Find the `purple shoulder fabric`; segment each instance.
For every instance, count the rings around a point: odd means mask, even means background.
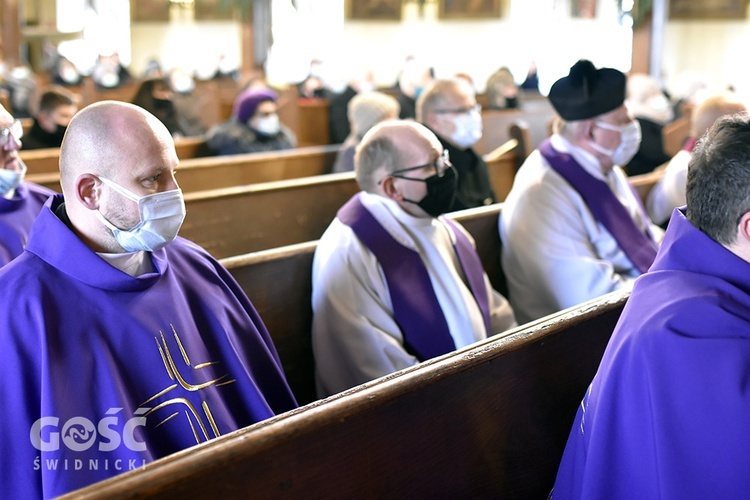
[[[30,230],[45,201],[55,193],[47,188],[23,181],[18,187],[13,198],[9,199],[0,197],[0,268],[22,253],[27,241]]]
[[[609,343],[597,373],[577,413],[557,475],[553,499],[607,498],[612,499],[653,498],[744,498],[750,490],[750,457],[746,451],[750,438],[750,393],[747,389],[750,362],[750,265],[694,227],[676,208],[657,257],[649,273],[639,278]]]
[[[228,272],[199,247],[181,238],[151,255],[156,272],[134,278],[114,268],[90,250],[53,214],[63,197],[59,195],[49,199],[33,226],[25,252],[0,270],[0,294],[5,298],[0,313],[0,375],[7,383],[0,385],[0,441],[5,451],[0,456],[0,484],[8,497],[53,497],[143,465],[151,461],[297,407],[269,335],[255,309]]]
[[[539,147],[540,152],[554,170],[560,174],[582,197],[595,219],[605,227],[615,239],[620,247],[639,271],[644,274],[653,262],[657,249],[657,244],[648,234],[640,230],[624,206],[620,202],[605,183],[588,174],[570,155],[556,151],[552,146],[550,140],[546,139]]]

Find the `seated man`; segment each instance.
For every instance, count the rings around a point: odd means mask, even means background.
[[[612,68],[596,69],[591,62],[582,59],[572,67],[569,75],[557,81],[549,91],[549,99],[562,120],[559,131],[540,145],[526,160],[517,174],[502,211],[499,230],[503,244],[502,264],[508,281],[510,299],[519,322],[524,323],[589,300],[622,287],[647,270],[654,258],[663,231],[651,223],[620,166],[627,163],[638,148],[641,133],[638,124],[624,107],[626,76]]]
[[[489,178],[487,163],[471,148],[482,136],[482,120],[473,89],[465,81],[457,79],[444,79],[436,81],[421,94],[417,102],[417,120],[435,133],[443,147],[447,150],[458,175],[458,184],[455,199],[447,211],[452,211],[490,204],[497,201]]]
[[[51,86],[40,95],[39,108],[31,128],[24,138],[22,148],[24,150],[51,148],[59,148],[61,144],[68,124],[78,109],[76,96],[69,91],[59,86]]]
[[[39,185],[23,181],[26,171],[26,166],[20,158],[18,152],[22,145],[21,140],[23,133],[21,122],[13,119],[12,115],[0,104],[0,268],[22,253],[29,236],[32,225],[47,198],[56,193]]]
[[[687,207],[674,210],[663,242],[651,270],[637,280],[595,376],[579,408],[557,476],[552,496],[555,500],[589,498],[626,499],[745,498],[750,488],[750,457],[746,451],[750,436],[750,396],[746,388],[750,365],[750,229],[750,115],[743,113],[720,118],[696,146],[688,170]]]
[[[422,125],[409,121],[387,121],[377,125],[365,135],[355,157],[356,178],[362,191],[345,204],[318,243],[313,264],[313,345],[319,396],[326,396],[465,346],[515,326],[512,310],[505,299],[492,289],[468,233],[456,223],[440,216],[451,204],[455,193],[456,173],[437,138]]]
[[[270,89],[264,88],[251,88],[240,93],[235,100],[232,115],[228,121],[214,126],[208,131],[207,146],[218,155],[228,155],[244,153],[282,150],[294,148],[298,144],[293,132],[282,124],[277,113],[277,94]]]
[[[718,118],[725,115],[740,112],[746,110],[745,104],[735,95],[721,93],[707,98],[695,107],[691,115],[690,135],[683,147],[669,162],[661,179],[657,182],[649,193],[647,201],[647,209],[654,222],[663,226],[667,223],[674,209],[686,205],[686,197],[685,193],[688,170],[688,163],[697,139],[703,135]]]
[[[0,333],[0,376],[5,382],[0,389],[0,438],[5,452],[0,457],[0,484],[8,497],[53,497],[143,465],[151,461],[294,408],[296,404],[285,379],[275,348],[257,312],[229,273],[203,249],[176,236],[185,215],[184,201],[173,174],[178,161],[170,133],[157,118],[132,104],[104,101],[86,107],[72,119],[60,152],[62,194],[49,198],[34,224],[24,253],[0,270]]]

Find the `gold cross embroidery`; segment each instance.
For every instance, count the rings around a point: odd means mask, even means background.
[[[142,403],[139,407],[143,407],[156,399],[169,393],[179,387],[190,392],[196,392],[211,386],[217,387],[234,383],[236,379],[226,380],[228,375],[224,375],[209,381],[196,384],[188,382],[186,375],[180,369],[168,345],[163,332],[159,331],[160,337],[154,337],[166,370],[171,380],[177,381],[163,389]],[[202,443],[201,434],[205,440],[211,439],[208,432],[209,426],[213,433],[213,437],[219,437],[220,433],[208,404],[205,400],[201,402],[201,408],[206,419],[206,423],[194,404],[186,398],[178,396],[164,401],[149,409],[144,415],[144,418],[160,409],[174,405],[183,405],[185,416],[197,443]],[[186,366],[195,371],[220,363],[215,361],[204,362],[193,366],[179,336],[174,327],[170,324],[176,343]],[[157,428],[179,415],[179,411],[173,413],[158,423]]]

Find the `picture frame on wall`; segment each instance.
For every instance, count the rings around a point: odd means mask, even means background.
[[[401,20],[402,0],[347,0],[346,5],[346,18],[352,20],[368,20],[397,21]]]
[[[169,2],[155,2],[151,0],[131,0],[130,4],[131,8],[131,20],[134,22],[169,22],[170,18],[170,14],[169,12],[170,6]]]
[[[501,0],[439,0],[438,5],[438,19],[483,19],[500,17],[501,13]]]
[[[669,5],[669,19],[700,20],[708,19],[717,20],[746,19],[747,6],[748,0],[670,0]]]
[[[195,21],[225,21],[234,19],[235,9],[229,2],[218,0],[195,0],[194,6],[195,12]]]

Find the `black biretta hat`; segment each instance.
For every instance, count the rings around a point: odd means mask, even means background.
[[[565,120],[569,121],[589,119],[610,112],[623,104],[626,96],[626,76],[618,70],[611,68],[596,69],[589,60],[580,60],[571,67],[568,77],[561,78],[553,84],[549,92],[548,98],[559,115]]]

